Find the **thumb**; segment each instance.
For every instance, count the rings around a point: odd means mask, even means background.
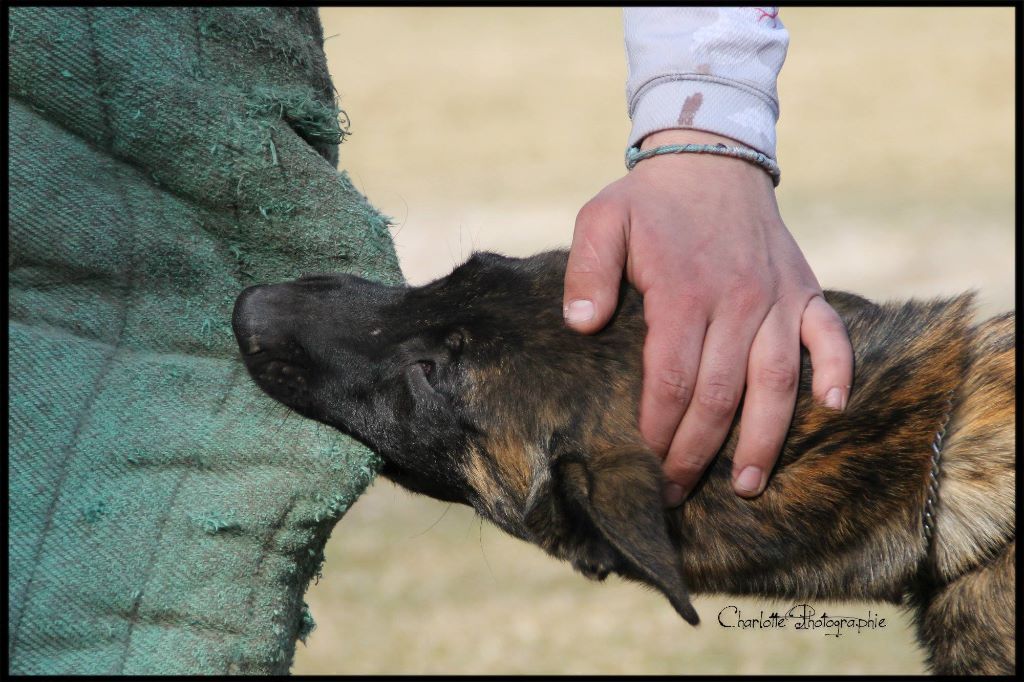
[[[620,284],[626,256],[626,232],[623,218],[624,214],[616,204],[594,198],[583,207],[577,217],[564,281],[563,312],[566,323],[575,330],[584,333],[593,333],[604,327],[611,317],[617,305]]]

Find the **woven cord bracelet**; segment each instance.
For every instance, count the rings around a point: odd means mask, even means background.
[[[659,155],[673,153],[703,153],[734,157],[750,162],[764,169],[771,177],[775,188],[779,185],[781,177],[781,171],[776,161],[764,154],[755,150],[739,147],[730,147],[721,143],[715,144],[700,144],[664,145],[642,151],[637,147],[630,147],[626,152],[625,159],[626,167],[629,171],[640,161]]]

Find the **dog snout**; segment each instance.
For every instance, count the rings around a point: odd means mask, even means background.
[[[309,357],[297,338],[294,296],[287,285],[263,285],[246,288],[236,300],[232,320],[233,329],[247,370],[257,384],[272,397],[300,411],[308,407],[311,376]]]
[[[257,337],[266,331],[267,325],[267,316],[271,294],[271,287],[264,285],[248,287],[237,298],[234,307],[232,321],[233,330],[243,350],[247,354],[258,352],[258,347],[251,350],[247,348],[250,338]]]
[[[242,354],[248,359],[263,355],[278,355],[293,351],[296,345],[292,316],[292,307],[288,302],[287,292],[282,285],[260,285],[247,288],[236,299],[232,320],[232,326]]]

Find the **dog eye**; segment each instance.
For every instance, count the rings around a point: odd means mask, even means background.
[[[446,347],[453,353],[457,353],[461,351],[465,343],[465,339],[464,334],[460,331],[456,330],[449,333],[446,337],[444,342]]]

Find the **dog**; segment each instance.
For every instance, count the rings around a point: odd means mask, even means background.
[[[810,361],[803,351],[795,414],[772,478],[760,497],[740,498],[731,487],[731,458],[739,431],[735,421],[725,444],[681,509],[663,508],[661,462],[640,437],[637,417],[645,327],[640,293],[624,283],[613,320],[597,335],[581,335],[564,325],[561,304],[567,252],[554,251],[523,259],[478,252],[448,276],[421,287],[387,286],[348,275],[311,275],[283,284],[247,288],[236,301],[232,323],[247,371],[265,393],[303,416],[330,425],[368,445],[384,459],[382,474],[412,491],[471,506],[483,517],[599,581],[612,572],[660,590],[684,620],[698,622],[689,591],[790,599],[883,600],[912,608],[919,639],[933,673],[1013,674],[1015,667],[1015,317],[1013,312],[973,325],[971,296],[878,305],[856,295],[828,290],[826,299],[846,323],[855,358],[855,378],[845,412],[825,408],[812,399]]]

